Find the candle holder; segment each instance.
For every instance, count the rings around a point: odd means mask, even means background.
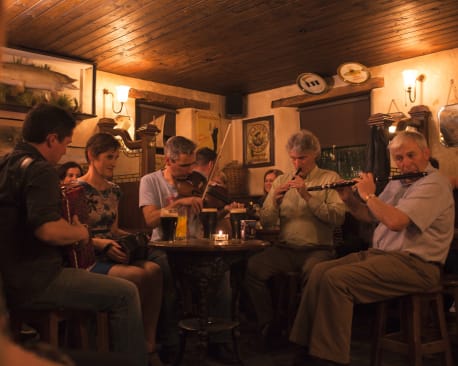
[[[217,234],[213,234],[212,237],[213,241],[218,245],[227,244],[228,242],[228,234],[226,233],[224,233],[220,230]]]

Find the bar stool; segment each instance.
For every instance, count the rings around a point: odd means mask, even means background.
[[[453,298],[455,303],[455,308],[456,310],[458,306],[458,275],[447,274],[443,276],[443,281],[442,281],[444,289],[444,293],[450,294]],[[458,313],[455,309],[455,333],[454,341],[458,343]]]
[[[287,272],[278,274],[272,277],[272,293],[274,312],[274,322],[281,327],[281,331],[287,337],[290,331],[296,315],[297,309],[299,305],[301,293],[301,272]]]
[[[371,366],[381,366],[382,350],[388,350],[394,352],[408,355],[410,361],[410,365],[421,366],[424,355],[439,353],[443,353],[445,366],[453,366],[452,356],[449,339],[446,326],[443,304],[442,286],[438,286],[424,292],[406,295],[392,300],[399,300],[401,328],[399,332],[386,333],[387,311],[390,300],[384,301],[377,304],[377,311],[374,340],[372,345]],[[435,339],[431,339],[429,334],[422,327],[422,314],[433,310],[437,318],[439,329],[439,334]]]
[[[75,337],[79,347],[84,350],[90,350],[89,339],[89,324],[95,317],[96,321],[96,347],[98,351],[109,352],[109,333],[108,314],[105,312],[97,312],[69,309],[48,310],[28,309],[15,309],[10,312],[10,322],[13,336],[17,338],[23,323],[30,324],[37,328],[42,341],[46,342],[56,347],[63,346],[69,346],[68,332],[71,331],[75,333]],[[59,325],[63,323],[66,325],[64,342],[60,345],[59,332]]]

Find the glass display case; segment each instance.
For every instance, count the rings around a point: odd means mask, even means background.
[[[335,146],[328,148],[322,148],[321,156],[317,163],[320,168],[336,171],[344,179],[351,179],[357,176],[359,172],[363,171],[366,165],[367,149],[367,145],[355,145],[351,146]]]
[[[95,97],[94,99],[96,69],[94,63],[88,61],[68,58],[26,50],[9,48],[2,48],[2,56],[0,64],[0,109],[26,113],[30,107],[42,102],[58,105],[71,111],[80,119],[95,117]]]

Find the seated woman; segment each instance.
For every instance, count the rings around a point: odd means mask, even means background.
[[[93,243],[98,254],[96,263],[89,271],[122,278],[132,281],[137,285],[142,303],[143,319],[147,347],[150,354],[150,365],[162,365],[156,354],[156,331],[162,295],[162,274],[158,265],[146,260],[133,261],[131,265],[127,264],[129,259],[116,239],[129,233],[118,228],[118,205],[121,194],[120,187],[109,180],[113,177],[113,173],[119,154],[120,143],[111,135],[106,133],[97,133],[90,138],[87,143],[85,153],[89,165],[87,173],[78,179],[78,183],[84,187],[89,206],[88,223],[93,235]]]
[[[78,178],[82,176],[83,174],[83,170],[81,166],[77,163],[73,161],[69,161],[57,167],[57,170],[61,185],[67,185],[76,182]]]
[[[269,169],[264,173],[263,184],[263,196],[259,198],[257,202],[253,205],[253,211],[252,215],[251,215],[253,219],[259,220],[259,213],[268,194],[271,189],[273,181],[279,176],[283,174],[282,170],[276,169]],[[280,226],[278,221],[276,226]]]
[[[283,171],[282,171],[278,169],[270,169],[265,172],[263,182],[264,193],[263,195],[258,202],[258,203],[261,207],[263,203],[272,186],[273,181],[279,176],[283,174]]]

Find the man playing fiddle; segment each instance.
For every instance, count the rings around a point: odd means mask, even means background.
[[[354,188],[339,188],[338,193],[356,219],[366,222],[379,222],[373,235],[372,247],[365,251],[350,254],[339,259],[317,264],[313,269],[302,295],[300,306],[289,339],[308,348],[308,353],[315,358],[304,356],[295,365],[325,365],[348,364],[350,360],[350,347],[353,307],[354,303],[371,303],[415,292],[421,292],[439,284],[440,278],[440,266],[445,261],[453,235],[454,217],[454,204],[449,181],[429,164],[430,153],[424,136],[417,132],[404,131],[397,134],[388,147],[392,158],[402,174],[428,172],[427,176],[417,179],[391,180],[379,196],[375,196],[375,186],[372,174],[361,173]]]
[[[227,216],[231,208],[237,208],[245,206],[241,203],[235,202],[231,202],[226,186],[226,178],[223,172],[219,171],[215,171],[216,167],[217,154],[207,146],[196,150],[196,164],[192,173],[199,175],[205,183],[210,176],[209,188],[207,190],[206,200],[203,205],[206,207],[213,207],[218,209],[218,222],[217,229],[226,232],[230,232],[231,230],[230,222]]]
[[[196,165],[196,143],[182,136],[175,136],[168,139],[164,147],[165,157],[165,168],[146,175],[141,178],[139,190],[139,205],[142,210],[146,224],[153,229],[151,241],[161,240],[160,227],[160,216],[161,208],[176,209],[185,208],[187,212],[188,238],[199,238],[202,232],[199,217],[199,213],[203,206],[202,197],[192,196],[183,197],[179,195],[178,187],[181,181],[187,181]],[[171,352],[177,349],[178,339],[176,312],[177,314],[175,287],[165,252],[155,249],[148,259],[160,264],[164,279],[162,313],[164,343]],[[229,276],[225,276],[216,294],[216,303],[211,305],[211,316],[230,319],[231,315],[231,291],[229,281]],[[209,351],[212,355],[224,361],[234,359],[228,344],[230,334],[222,333],[214,335],[210,341]]]
[[[251,257],[248,262],[246,276],[246,288],[255,309],[261,335],[266,346],[274,341],[273,337],[278,333],[272,323],[273,318],[272,301],[268,281],[273,275],[294,271],[301,272],[303,284],[305,282],[311,269],[316,263],[334,258],[333,237],[333,229],[344,222],[345,209],[344,205],[336,192],[331,190],[312,192],[307,191],[307,186],[314,186],[335,182],[341,179],[337,173],[319,168],[316,163],[321,151],[319,139],[308,130],[301,130],[291,136],[288,140],[286,148],[296,173],[284,174],[275,179],[262,207],[260,214],[260,218],[262,226],[274,226],[280,218],[280,232],[279,241],[264,251]]]

